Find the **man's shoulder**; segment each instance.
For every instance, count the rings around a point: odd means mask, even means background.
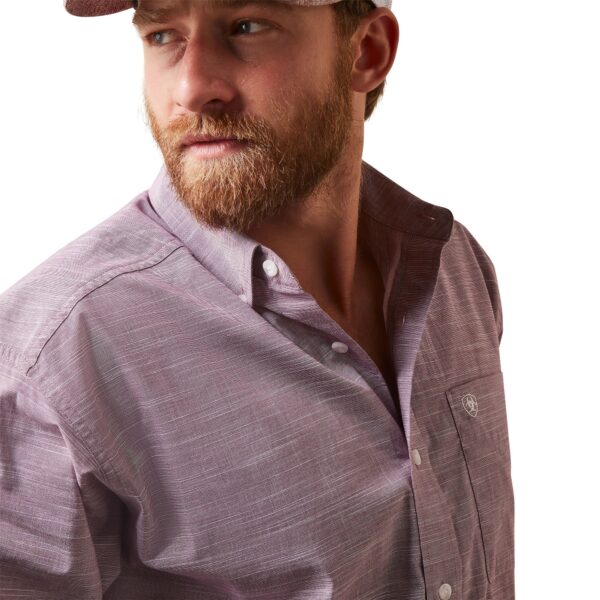
[[[162,226],[148,212],[147,191],[140,194],[112,215],[66,245],[37,266],[0,295],[0,355],[16,366],[28,368],[34,364],[43,347],[82,300],[92,295],[114,280],[157,265],[183,244]]]
[[[445,249],[443,256],[444,260],[442,264],[447,267],[475,271],[482,273],[485,279],[496,279],[495,267],[490,257],[480,242],[469,229],[461,222],[455,219],[453,225],[452,232]]]
[[[471,299],[480,310],[485,297],[489,298],[491,310],[490,315],[495,323],[499,342],[503,332],[503,318],[499,284],[495,267],[490,257],[481,244],[464,224],[455,220],[450,238],[443,249],[438,280],[438,288],[445,291],[459,305],[466,306],[465,299]]]

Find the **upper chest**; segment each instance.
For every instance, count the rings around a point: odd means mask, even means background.
[[[335,308],[324,303],[320,303],[321,308],[365,351],[376,366],[390,388],[395,390],[395,371],[390,351],[391,345],[385,323],[383,302],[384,296],[384,287],[379,273],[374,265],[370,265],[357,276],[355,290],[353,297],[353,308],[351,317],[347,318],[340,314]]]

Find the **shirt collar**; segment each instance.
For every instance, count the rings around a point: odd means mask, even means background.
[[[252,304],[252,290],[251,279],[253,256],[260,244],[246,235],[227,229],[214,229],[198,222],[181,201],[172,184],[164,164],[148,192],[151,205],[166,225],[168,230],[185,244],[199,262],[224,283],[238,296],[245,295],[249,304]]]
[[[150,203],[171,233],[183,242],[201,264],[251,306],[254,304],[253,293],[253,276],[264,279],[265,275],[260,266],[264,260],[272,260],[279,265],[285,265],[284,261],[273,251],[244,234],[226,229],[214,229],[198,222],[181,201],[173,187],[164,163],[159,173],[148,192]],[[454,220],[451,211],[446,208],[428,203],[418,198],[363,161],[362,165],[361,210],[384,228],[439,241],[444,243],[450,238]],[[300,286],[289,269],[283,269],[277,280],[288,289]]]
[[[397,231],[417,236],[446,242],[450,237],[453,227],[454,220],[453,215],[449,209],[426,202],[416,197],[367,163],[362,161],[361,209],[379,223]]]

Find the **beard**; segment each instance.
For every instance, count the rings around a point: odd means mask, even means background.
[[[146,95],[144,101],[152,134],[162,153],[171,182],[181,201],[197,221],[213,228],[225,228],[246,234],[253,225],[279,216],[293,207],[297,210],[308,197],[325,184],[327,175],[339,161],[348,140],[353,118],[351,80],[353,57],[349,44],[339,43],[330,87],[319,95],[290,86],[281,97],[270,101],[268,113],[279,126],[275,127],[266,119],[255,116],[221,113],[186,114],[176,118],[164,128],[160,127]],[[187,154],[180,141],[188,134],[228,138],[232,137],[244,140],[241,149],[217,158],[197,159]],[[332,210],[340,210],[345,202],[334,193]]]

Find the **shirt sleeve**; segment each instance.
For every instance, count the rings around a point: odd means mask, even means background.
[[[494,265],[486,254],[488,265],[486,281],[494,315],[498,337],[498,343],[500,346],[503,332],[503,315],[501,298],[496,271]]]
[[[497,297],[496,308],[495,313],[498,332],[498,340],[500,344],[502,338],[503,330],[503,317],[501,301],[499,291]]]
[[[27,377],[0,363],[0,596],[3,600],[29,598],[39,600],[93,600],[101,598],[120,570],[120,533],[123,511],[122,504],[100,480],[98,468],[85,446],[64,420],[48,406],[43,396]]]
[[[500,345],[503,333],[503,313],[497,274],[494,264],[486,252],[464,225],[460,223],[461,227],[465,233],[480,267],[489,295],[498,337],[498,344]]]
[[[502,312],[502,301],[500,298],[500,289],[498,286],[498,279],[496,275],[496,270],[491,260],[488,257],[487,276],[486,283],[490,297],[490,301],[492,304],[492,309],[494,312],[494,319],[496,322],[496,329],[498,332],[498,346],[502,340],[502,334],[504,330],[504,322]]]

